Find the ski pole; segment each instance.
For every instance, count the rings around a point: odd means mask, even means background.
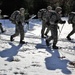
[[[59,30],[59,37],[61,33],[64,26],[64,25],[63,23],[61,30]]]

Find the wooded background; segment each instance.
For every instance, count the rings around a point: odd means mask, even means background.
[[[26,12],[29,12],[31,14],[37,14],[38,10],[42,8],[47,8],[48,5],[51,5],[53,8],[54,10],[57,6],[61,6],[63,10],[62,12],[63,16],[67,16],[68,13],[72,11],[75,11],[75,6],[74,8],[75,4],[75,0],[0,0],[0,9],[2,9],[2,14],[6,14],[10,16],[12,12],[20,8],[20,7],[24,7],[26,10]]]

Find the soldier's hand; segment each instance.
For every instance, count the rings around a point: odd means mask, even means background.
[[[47,21],[46,24],[49,25],[51,24]]]
[[[58,23],[58,20],[56,20],[55,23]]]

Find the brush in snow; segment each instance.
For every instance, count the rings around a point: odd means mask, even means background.
[[[75,61],[72,61],[68,63],[68,67],[73,68],[75,68]]]
[[[67,57],[63,56],[59,56],[58,58],[62,59]]]

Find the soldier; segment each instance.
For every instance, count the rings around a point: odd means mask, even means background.
[[[58,27],[58,23],[64,24],[66,21],[62,21],[60,15],[62,11],[62,8],[60,7],[56,7],[55,11],[51,11],[50,14],[51,12],[50,16],[50,20],[49,21],[50,25],[51,35],[50,37],[46,39],[46,45],[49,46],[49,42],[52,40],[53,40],[53,44],[52,48],[54,49],[58,49],[58,46],[56,46],[58,39],[58,30],[57,32]]]
[[[50,12],[51,10],[52,12],[52,8],[53,7],[49,6],[47,8],[46,16],[47,14],[47,20],[50,20],[48,18],[49,18]],[[44,35],[46,35],[48,38],[48,35],[47,35],[50,30],[49,26],[50,28],[50,24],[49,21],[48,21],[46,22],[47,26],[47,29]]]
[[[0,23],[0,28],[2,33],[6,32],[5,31],[4,29],[3,31],[2,23]],[[3,17],[1,14],[2,10],[0,8],[0,19],[4,18]]]
[[[44,19],[43,21],[43,16],[46,12],[46,9],[40,9],[38,12],[38,18],[41,22],[42,20],[42,26],[41,33],[41,37],[44,38],[44,34],[45,26],[44,27],[45,23],[44,21],[43,23]]]
[[[49,31],[49,27],[48,29],[49,23],[48,21],[49,13],[52,9],[52,7],[50,6],[48,6],[46,11],[44,13],[42,17],[42,26],[41,33],[41,37],[44,38],[44,33],[47,37],[47,35]],[[47,29],[45,33],[45,31],[46,27]]]
[[[20,34],[20,44],[24,44],[26,42],[22,41],[24,40],[24,30],[23,26],[24,28],[23,24],[25,23],[25,14],[24,16],[25,12],[25,9],[24,8],[20,8],[19,12],[18,10],[18,15],[16,17],[15,22],[16,26],[15,24],[16,27],[15,34],[11,35],[10,40],[13,41],[15,40],[13,38],[18,35]]]
[[[70,40],[72,39],[69,37],[75,33],[75,12],[72,12],[70,13],[68,19],[69,17],[68,22],[70,24],[72,24],[72,28],[73,28],[71,32],[67,35],[67,39]]]

